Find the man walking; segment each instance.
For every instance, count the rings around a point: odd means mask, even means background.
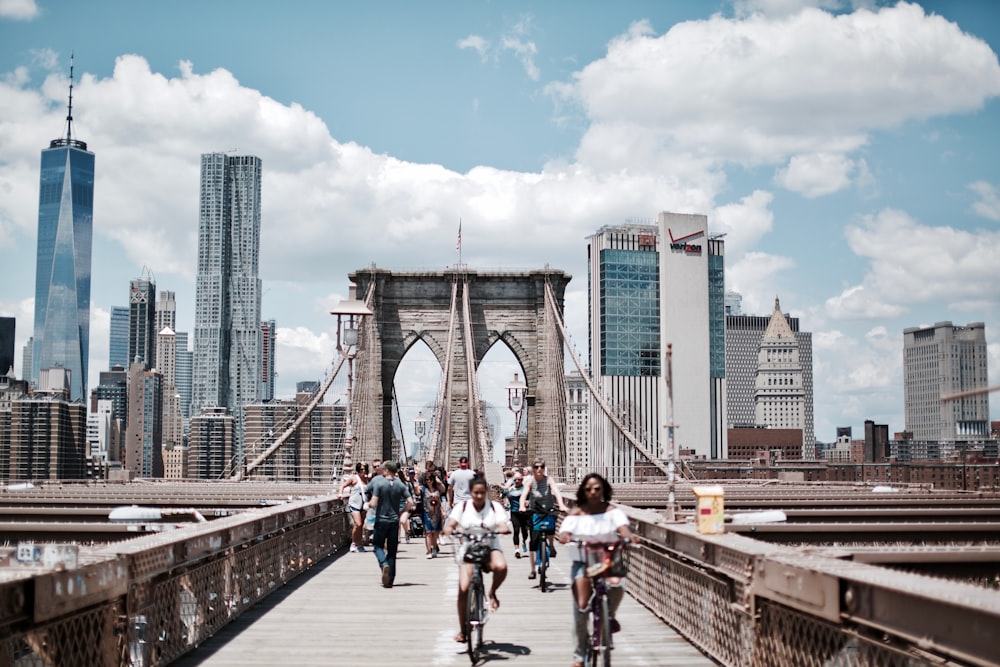
[[[476,476],[474,471],[470,469],[468,458],[464,456],[459,458],[459,467],[448,475],[448,488],[449,506],[454,507],[460,503],[471,499],[470,482]]]
[[[381,585],[386,588],[392,588],[396,573],[396,558],[399,540],[399,524],[401,507],[408,511],[412,511],[414,507],[412,498],[405,484],[397,478],[398,464],[394,461],[388,461],[383,464],[384,474],[373,479],[369,487],[372,493],[370,504],[375,514],[375,526],[372,538],[372,544],[381,572]]]

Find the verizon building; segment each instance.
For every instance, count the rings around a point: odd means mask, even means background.
[[[723,404],[713,410],[709,289],[709,244],[722,242],[710,240],[707,235],[707,216],[662,212],[658,217],[661,245],[660,264],[661,341],[665,352],[667,344],[672,346],[673,418],[675,425],[674,439],[677,449],[692,449],[700,456],[723,455],[726,448],[723,441],[720,452],[711,445],[725,430],[724,394],[714,400]],[[660,400],[661,424],[669,424],[668,400],[664,394]],[[666,456],[667,438],[664,432],[662,456]],[[668,369],[664,358],[664,374]]]

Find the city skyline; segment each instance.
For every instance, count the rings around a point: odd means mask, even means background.
[[[1000,372],[1000,293],[992,277],[1000,258],[1000,160],[991,149],[1000,134],[1000,10],[983,3],[872,3],[869,9],[831,2],[771,3],[679,3],[547,4],[392,5],[388,20],[365,8],[329,7],[298,13],[269,7],[234,13],[227,2],[202,9],[205,21],[187,22],[183,5],[123,9],[111,3],[0,2],[0,147],[0,244],[13,274],[26,278],[0,287],[0,315],[18,317],[16,350],[31,336],[31,298],[40,152],[64,123],[70,47],[76,50],[75,127],[102,156],[95,187],[90,386],[107,364],[108,318],[125,282],[149,265],[161,287],[177,292],[177,329],[194,331],[199,155],[233,149],[262,157],[264,174],[261,234],[262,320],[277,320],[277,397],[291,397],[296,381],[320,379],[333,356],[332,306],[347,295],[347,273],[371,263],[398,270],[454,266],[457,226],[462,218],[462,261],[474,269],[556,267],[572,274],[565,313],[578,350],[587,348],[586,238],[603,226],[654,220],[661,210],[707,215],[709,232],[726,234],[726,287],[742,293],[744,314],[768,315],[774,298],[814,336],[815,438],[829,443],[837,425],[860,428],[866,418],[903,430],[903,329],[942,321],[985,322],[992,385]],[[208,37],[217,14],[250,39],[224,47]],[[437,383],[422,360],[402,382],[401,393]],[[498,406],[506,400],[486,387],[483,398]],[[1000,415],[995,393],[990,413]]]

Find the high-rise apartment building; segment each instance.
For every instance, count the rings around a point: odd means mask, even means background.
[[[929,327],[904,329],[904,402],[906,430],[912,434],[912,439],[945,442],[982,440],[990,437],[989,394],[984,392],[942,402],[945,396],[988,387],[988,362],[984,323],[976,322],[956,327],[948,320]]]
[[[15,318],[9,317],[0,317],[0,375],[5,375],[14,368],[14,356],[15,326],[16,322]]]
[[[729,428],[754,428],[757,424],[755,394],[761,342],[773,316],[739,315],[726,315],[725,356],[727,391],[727,419]],[[812,354],[812,344],[811,333],[800,331],[800,319],[783,314],[785,319],[798,344],[798,359],[801,371],[804,406],[803,423],[803,458],[812,459],[815,454]]]
[[[34,385],[33,360],[34,338],[30,336],[22,351],[22,367],[21,378],[26,380],[30,384]]]
[[[236,458],[242,462],[243,408],[259,400],[261,385],[261,283],[258,271],[261,211],[261,160],[257,157],[214,153],[201,156],[198,263],[196,282],[196,304],[192,398],[192,411],[209,407],[221,407],[230,409],[236,425]]]
[[[10,451],[11,441],[12,407],[13,401],[27,396],[28,384],[26,380],[19,380],[14,377],[12,372],[5,374],[0,374],[0,480],[10,480]]]
[[[805,411],[805,391],[803,385],[798,342],[781,310],[778,298],[776,298],[773,312],[768,325],[761,339],[758,356],[754,395],[755,407],[755,425],[775,429],[801,429],[804,437]]]
[[[129,348],[129,307],[119,306],[112,306],[109,327],[109,370],[119,366],[126,369],[130,363],[128,356]]]
[[[346,405],[319,404],[282,446],[251,474],[271,480],[326,483],[339,474],[343,466]],[[293,400],[283,400],[249,405],[246,409],[246,456],[248,463],[265,451],[300,415],[312,398],[311,394],[301,393]]]
[[[48,149],[42,151],[41,159],[36,266],[35,282],[32,381],[37,383],[40,369],[60,367],[70,370],[72,400],[86,399],[90,325],[91,268],[95,157],[84,142],[72,137],[72,68],[71,64],[70,93],[65,136],[51,141]]]
[[[166,325],[158,334],[156,348],[156,370],[162,375],[162,441],[165,448],[180,447],[183,443],[183,416],[181,408],[181,399],[176,384],[176,334]]]
[[[276,320],[261,321],[262,347],[261,374],[261,389],[260,400],[269,401],[274,399],[276,372]]]
[[[145,370],[151,369],[155,363],[155,347],[157,331],[155,329],[156,285],[150,276],[146,275],[130,281],[129,298],[128,361],[127,369],[131,367],[137,360],[142,362]]]
[[[656,225],[629,223],[603,227],[588,239],[589,363],[593,382],[616,416],[645,447],[655,454],[659,452],[658,407],[662,361],[660,346],[660,265],[658,249],[659,232]],[[601,471],[613,482],[632,481],[636,462],[641,459],[633,446],[594,401],[589,413],[589,464],[591,469]]]
[[[12,405],[10,436],[9,478],[13,480],[64,479],[86,479],[86,406],[80,401],[70,401],[63,397],[63,390],[52,394],[37,392],[33,395],[13,399]]]

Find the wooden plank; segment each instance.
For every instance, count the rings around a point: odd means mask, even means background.
[[[469,664],[464,645],[452,641],[458,629],[456,608],[457,570],[450,545],[443,546],[439,559],[426,560],[423,544],[401,544],[395,587],[383,589],[374,553],[341,553],[320,564],[316,569],[285,586],[175,664],[185,667],[243,667],[283,665],[408,665],[461,666]],[[528,580],[528,560],[514,558],[508,547],[509,577],[500,590],[501,608],[486,625],[487,662],[501,661],[512,667],[568,665],[572,662],[569,562],[556,557],[550,570],[553,590],[542,595],[537,580]],[[618,616],[624,630],[615,635],[614,665],[694,666],[715,664],[627,595]]]

